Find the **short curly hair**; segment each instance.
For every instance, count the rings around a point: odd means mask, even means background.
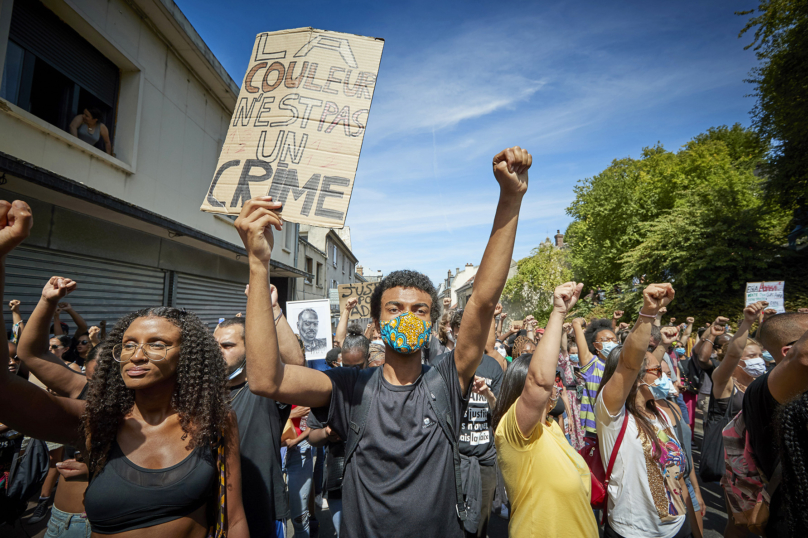
[[[380,320],[381,312],[381,302],[383,293],[388,290],[396,287],[407,288],[414,288],[429,294],[432,302],[430,316],[433,325],[439,317],[441,308],[438,302],[437,291],[431,280],[425,274],[410,270],[398,270],[390,273],[379,282],[375,288],[370,298],[371,316],[374,320]]]
[[[600,332],[607,331],[614,332],[611,320],[604,318],[592,320],[586,328],[584,334],[588,349],[593,355],[597,356],[598,353],[594,345],[595,340]]]
[[[181,341],[176,383],[170,404],[177,412],[185,438],[190,437],[188,448],[205,447],[214,448],[227,424],[229,408],[225,398],[226,385],[224,357],[210,330],[195,314],[170,307],[152,307],[126,315],[117,322],[100,348],[97,367],[89,386],[86,409],[83,418],[83,432],[89,457],[88,465],[91,472],[99,472],[106,463],[108,454],[116,437],[122,420],[134,407],[134,391],[127,388],[121,375],[120,365],[112,356],[112,347],[122,343],[124,334],[134,320],[144,317],[160,317],[169,321],[181,330]]]

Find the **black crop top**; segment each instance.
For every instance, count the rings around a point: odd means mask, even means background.
[[[85,495],[85,510],[94,533],[112,534],[156,525],[188,516],[210,500],[215,500],[217,474],[215,458],[208,450],[197,448],[180,463],[164,469],[145,469],[129,461],[115,441],[106,465],[90,482]]]

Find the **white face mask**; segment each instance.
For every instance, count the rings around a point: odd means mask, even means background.
[[[754,378],[758,377],[766,372],[766,363],[762,358],[758,357],[752,357],[744,360],[741,366],[744,371],[749,375]]]

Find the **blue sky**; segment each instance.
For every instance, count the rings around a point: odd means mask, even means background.
[[[566,228],[571,219],[565,213],[577,181],[600,173],[614,158],[638,157],[643,147],[659,142],[672,151],[713,125],[749,124],[752,85],[742,82],[757,62],[752,50],[742,50],[751,37],[737,38],[746,20],[732,12],[757,7],[750,0],[685,2],[482,2],[478,1],[384,2],[296,2],[175,0],[237,84],[242,81],[256,33],[306,26],[384,38],[385,46],[347,220],[352,232],[353,249],[362,266],[387,273],[402,268],[421,270],[439,284],[449,270],[480,261],[491,227],[499,189],[491,173],[491,156],[513,144],[527,148],[534,157],[529,190],[523,204],[513,258],[523,258],[546,237]]]

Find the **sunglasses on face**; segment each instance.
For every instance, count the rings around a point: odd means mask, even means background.
[[[64,348],[66,346],[62,345],[50,345],[49,348],[53,351]]]
[[[81,340],[77,343],[81,345],[86,345],[90,343],[89,340]]]
[[[661,366],[656,366],[658,367],[654,367],[646,369],[646,373],[650,373],[656,376],[657,377],[661,377],[661,376],[663,372]]]

